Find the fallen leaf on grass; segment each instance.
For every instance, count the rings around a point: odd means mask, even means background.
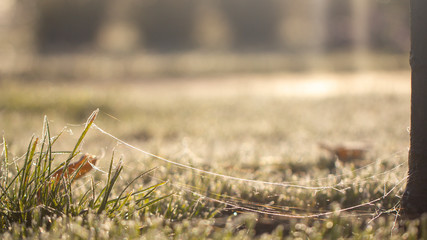
[[[75,177],[71,180],[73,181],[80,178],[92,170],[97,160],[96,156],[88,154],[85,154],[77,161],[69,164],[67,168],[65,174],[64,171],[65,167],[60,168],[52,174],[50,178],[52,185],[49,186],[48,191],[50,191],[51,187],[56,185],[59,181],[62,176],[67,179],[71,178],[75,173]],[[40,203],[42,199],[41,188],[37,193],[37,198],[39,203]]]
[[[59,168],[56,172],[52,174],[51,179],[58,181],[61,176],[63,175],[67,178],[75,174],[75,176],[73,180],[75,180],[83,176],[93,169],[93,165],[95,165],[97,160],[96,156],[87,154],[85,154],[76,162],[74,162],[69,164],[65,174],[63,174],[64,169],[65,167]],[[74,172],[79,171],[76,173]]]
[[[326,150],[337,157],[340,160],[345,162],[348,161],[359,159],[363,159],[369,148],[366,144],[362,143],[348,143],[336,145],[332,145],[324,143],[319,143],[319,147]]]

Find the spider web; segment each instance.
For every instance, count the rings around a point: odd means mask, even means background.
[[[309,218],[320,219],[330,216],[346,212],[353,217],[370,216],[372,221],[384,214],[393,213],[397,216],[399,211],[398,202],[392,209],[378,209],[376,205],[393,194],[397,195],[406,181],[407,176],[400,179],[391,187],[387,188],[384,184],[383,195],[372,199],[366,199],[360,203],[345,207],[332,210],[317,210],[313,208],[261,203],[235,196],[210,191],[206,188],[198,187],[184,182],[174,181],[167,181],[170,179],[161,179],[151,175],[152,178],[161,181],[166,181],[169,186],[182,193],[175,193],[175,195],[181,196],[186,193],[191,195],[198,200],[202,200],[223,205],[226,209],[237,212],[249,212],[266,215],[272,217],[305,219]],[[341,194],[345,194],[347,189],[352,187],[361,186],[366,183],[373,182],[377,183],[379,177],[384,177],[402,170],[406,163],[406,160],[400,161],[396,166],[381,172],[360,178],[351,176],[356,176],[364,170],[394,156],[399,156],[406,152],[404,150],[396,152],[385,157],[377,159],[365,165],[345,173],[338,174],[331,176],[305,180],[281,182],[266,181],[239,177],[206,170],[188,164],[180,163],[152,153],[129,143],[117,137],[101,128],[93,123],[92,128],[129,149],[140,153],[162,162],[184,170],[191,171],[203,178],[214,178],[221,179],[228,182],[239,182],[255,187],[271,187],[275,189],[287,189],[292,188],[297,189],[315,194],[328,191],[335,191]],[[76,190],[83,188],[89,184],[91,180],[87,180],[74,188]],[[24,155],[13,159],[8,165],[16,164],[26,156]],[[96,171],[100,172],[104,175],[108,173],[100,167],[93,166]],[[323,181],[332,181],[338,182],[334,184],[322,185]],[[73,134],[71,129],[64,128],[63,131]],[[339,182],[338,180],[346,177],[347,182]],[[85,124],[73,126],[82,126]]]
[[[177,181],[168,181],[169,186],[179,191],[190,194],[197,198],[219,204],[223,205],[230,209],[241,212],[251,212],[265,215],[273,217],[302,219],[307,218],[314,218],[318,219],[346,212],[353,216],[370,216],[373,220],[384,214],[395,213],[397,216],[399,211],[398,202],[392,209],[380,209],[375,206],[388,197],[392,197],[399,198],[398,194],[406,181],[407,176],[397,180],[389,189],[384,183],[383,195],[376,198],[361,200],[361,203],[342,208],[338,208],[333,210],[318,210],[305,207],[285,206],[281,205],[260,203],[239,197],[220,193],[212,192],[207,189]],[[400,156],[406,152],[404,150],[396,152],[385,157],[379,158],[365,165],[348,172],[326,177],[297,181],[277,182],[238,177],[224,174],[199,168],[192,165],[182,163],[157,155],[131,144],[117,137],[93,123],[92,127],[102,134],[107,136],[125,147],[150,157],[154,159],[181,169],[191,171],[204,178],[217,178],[229,182],[240,182],[255,187],[265,187],[269,186],[274,188],[283,189],[295,188],[304,191],[312,192],[312,194],[328,191],[335,191],[345,195],[346,190],[352,187],[361,186],[366,183],[373,182],[377,183],[379,177],[385,177],[391,174],[395,174],[405,166],[406,160],[400,161],[396,166],[381,172],[360,178],[350,176],[356,176],[364,170],[394,156]],[[326,185],[320,185],[326,180],[334,180],[338,183]],[[337,181],[346,176],[346,182],[339,182]],[[164,181],[169,179],[157,179],[158,180]]]

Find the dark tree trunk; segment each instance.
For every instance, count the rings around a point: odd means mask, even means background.
[[[410,147],[408,163],[409,167],[407,186],[401,202],[402,206],[402,215],[406,218],[414,218],[418,217],[423,213],[427,212],[427,13],[427,0],[411,0],[411,48],[410,63],[412,71],[411,123],[410,143]]]

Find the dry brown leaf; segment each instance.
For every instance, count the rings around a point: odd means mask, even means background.
[[[97,160],[96,156],[88,154],[85,154],[77,161],[69,164],[65,174],[63,175],[65,178],[69,178],[71,176],[78,170],[73,180],[80,178],[86,174],[93,169],[94,164],[95,165]],[[62,167],[53,173],[50,179],[51,179],[53,184],[56,185],[56,184],[61,177],[64,171],[64,167]],[[37,193],[37,197],[39,204],[41,201],[41,188]],[[49,186],[49,192],[50,190],[52,186],[53,185]]]
[[[83,176],[93,169],[93,165],[95,165],[97,160],[96,156],[88,154],[85,154],[77,161],[69,164],[65,174],[63,175],[67,178],[73,175],[78,170],[74,179],[72,180],[75,180]],[[64,170],[64,166],[52,174],[51,178],[55,181],[59,180],[59,179],[62,175]]]
[[[337,145],[332,145],[324,143],[319,143],[319,147],[326,150],[337,157],[339,160],[344,161],[349,161],[357,159],[362,159],[364,158],[366,153],[369,149],[369,148],[366,144],[360,143],[349,143]]]

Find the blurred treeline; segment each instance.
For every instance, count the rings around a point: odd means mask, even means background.
[[[185,50],[197,48],[254,51],[278,50],[296,52],[318,49],[328,51],[351,49],[358,44],[364,44],[370,49],[380,51],[405,52],[408,50],[408,0],[243,0],[53,0],[21,1],[15,0],[17,4],[23,5],[19,15],[14,18],[32,17],[32,28],[27,30],[33,31],[36,50],[42,53],[60,51],[75,51],[90,48],[119,51],[141,49],[157,51],[166,51]],[[366,29],[368,39],[362,39],[356,34],[365,34],[355,29],[359,27]],[[362,14],[368,21],[359,19],[357,14]],[[365,13],[357,13],[361,10]],[[360,4],[354,2],[365,2]]]
[[[264,52],[290,54],[320,55],[340,52],[385,53],[406,55],[409,48],[409,0],[1,0],[0,7],[0,51],[38,55],[90,53],[125,54],[148,53],[179,53],[191,51],[213,52],[254,53]]]

